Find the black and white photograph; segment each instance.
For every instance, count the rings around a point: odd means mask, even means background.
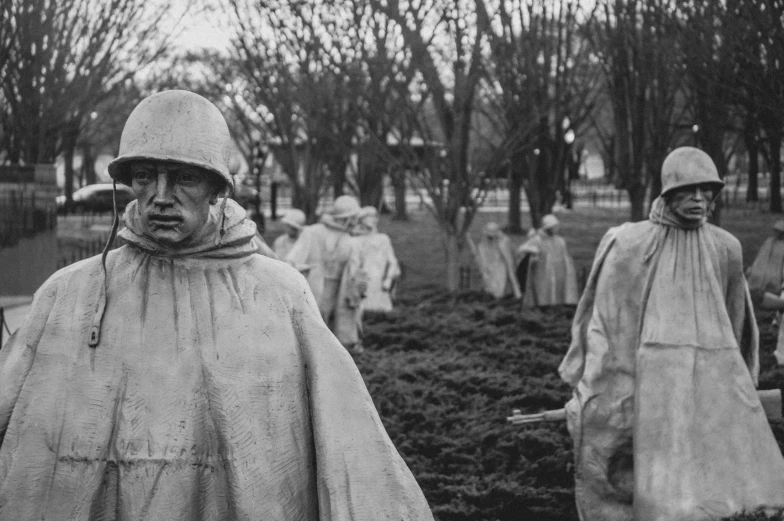
[[[784,521],[784,215],[782,177],[784,134],[784,0],[0,0],[0,521]]]

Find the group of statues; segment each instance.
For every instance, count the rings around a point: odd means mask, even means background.
[[[469,244],[479,267],[482,279],[484,290],[497,298],[502,298],[512,294],[516,299],[522,299],[524,306],[539,307],[565,304],[572,305],[577,304],[578,298],[577,278],[573,260],[568,251],[565,240],[559,233],[560,223],[556,216],[549,214],[542,218],[541,227],[537,230],[532,229],[527,239],[513,254],[510,239],[495,222],[489,222],[483,227],[481,239],[476,245],[469,237]]]
[[[389,237],[378,231],[378,212],[373,206],[361,207],[355,197],[343,195],[336,198],[330,210],[321,216],[319,223],[307,226],[305,214],[299,210],[291,210],[280,220],[287,230],[272,243],[275,257],[292,265],[305,275],[324,321],[342,344],[353,353],[358,354],[364,351],[361,339],[363,313],[367,311],[386,312],[393,310],[392,291],[401,271]]]
[[[287,231],[277,239],[267,259],[254,225],[242,208],[225,196],[231,181],[228,169],[229,131],[216,106],[187,91],[166,91],[145,98],[127,118],[118,156],[108,168],[114,180],[131,186],[137,197],[125,210],[124,246],[58,271],[37,292],[27,321],[0,352],[0,519],[29,520],[159,519],[176,520],[432,520],[432,515],[418,484],[390,440],[348,350],[360,342],[357,322],[363,308],[391,306],[389,295],[399,270],[388,237],[377,233],[377,212],[346,196],[338,197],[320,222],[307,226],[303,215],[293,210],[282,219]],[[694,147],[680,147],[662,165],[663,194],[653,203],[648,220],[611,228],[602,239],[574,316],[571,344],[558,371],[574,391],[565,413],[575,449],[575,494],[581,521],[656,521],[717,519],[745,509],[784,507],[784,462],[756,393],[759,359],[754,304],[780,309],[784,247],[773,239],[751,271],[752,291],[744,278],[740,242],[727,232],[705,221],[723,184],[710,157]],[[574,269],[554,216],[545,216],[539,229],[513,255],[507,237],[491,222],[474,249],[488,290],[498,297],[508,293],[538,306],[578,301]]]
[[[218,108],[199,95],[174,89],[148,96],[131,113],[122,133],[119,156],[108,167],[113,180],[132,186],[137,198],[125,209],[125,227],[120,233],[126,245],[58,271],[37,291],[27,320],[0,352],[0,520],[64,520],[133,519],[199,521],[253,520],[433,520],[422,491],[388,436],[353,359],[322,319],[327,301],[334,297],[334,265],[310,269],[325,289],[317,300],[303,276],[289,265],[258,254],[257,230],[240,206],[225,196],[229,187],[229,130]],[[352,252],[342,234],[355,211],[337,200],[329,224],[305,227],[287,257],[311,262],[309,241],[338,241]]]

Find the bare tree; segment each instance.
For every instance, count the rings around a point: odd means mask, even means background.
[[[588,42],[580,34],[584,25],[590,23],[593,11],[583,9],[578,0],[517,0],[496,3],[485,0],[478,3],[480,19],[487,27],[492,53],[491,78],[501,92],[499,98],[505,137],[497,156],[506,159],[510,187],[509,230],[521,231],[520,208],[520,188],[525,187],[534,226],[538,226],[542,216],[551,210],[558,190],[568,198],[567,164],[571,158],[574,140],[584,127],[595,105],[601,71],[590,58]]]
[[[750,160],[756,163],[756,157],[751,157],[755,147],[754,135],[758,132],[754,127],[758,121],[763,137],[763,151],[770,169],[770,212],[782,213],[781,184],[781,148],[784,137],[784,24],[784,3],[777,0],[761,0],[757,2],[745,2],[737,0],[727,2],[729,19],[727,26],[728,39],[734,46],[735,68],[733,72],[740,103],[746,111],[747,135],[746,143],[750,154]]]
[[[440,227],[445,255],[447,289],[454,291],[459,288],[459,262],[466,245],[466,235],[485,194],[485,167],[471,154],[474,125],[476,95],[483,75],[482,47],[485,41],[483,30],[478,23],[475,5],[472,0],[425,0],[418,2],[402,2],[398,0],[368,0],[375,10],[388,16],[400,29],[401,37],[410,52],[412,63],[421,76],[414,85],[422,99],[427,99],[431,112],[408,112],[407,119],[425,143],[442,143],[438,154],[422,154],[429,159],[422,162],[418,177],[426,189],[432,202],[431,208]]]
[[[293,188],[293,204],[304,211],[310,220],[314,219],[319,200],[333,182],[337,191],[342,191],[343,176],[351,154],[353,140],[358,123],[356,106],[358,82],[333,64],[337,54],[341,52],[340,41],[333,42],[333,31],[337,24],[336,13],[326,1],[296,2],[253,0],[229,0],[230,12],[234,33],[232,52],[242,76],[241,94],[243,104],[254,109],[258,115],[258,130],[271,143],[276,158],[287,175]]]
[[[158,23],[166,8],[150,9],[143,0],[65,0],[54,2],[43,0],[24,1],[14,17],[15,32],[2,83],[5,106],[3,112],[4,142],[10,162],[52,163],[58,154],[63,153],[66,167],[66,198],[70,200],[73,183],[73,156],[79,136],[96,104],[112,95],[113,91],[134,75],[137,69],[161,55],[166,42],[157,36]]]
[[[668,148],[671,134],[657,135],[655,142],[651,141],[652,133],[671,128],[676,124],[673,120],[676,86],[669,80],[675,77],[669,68],[679,67],[682,61],[671,59],[671,53],[678,50],[673,45],[676,26],[670,21],[675,12],[673,0],[599,0],[598,5],[602,14],[601,20],[592,25],[591,34],[595,53],[603,66],[607,92],[613,115],[616,186],[628,191],[631,204],[631,220],[636,221],[644,219],[645,196],[652,172],[656,171],[656,165],[650,164],[650,158],[663,155],[659,150]]]

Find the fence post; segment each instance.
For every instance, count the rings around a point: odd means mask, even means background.
[[[5,325],[4,311],[4,307],[0,307],[0,349],[2,348],[3,344],[3,329]]]

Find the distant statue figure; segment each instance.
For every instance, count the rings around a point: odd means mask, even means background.
[[[401,272],[389,235],[378,232],[378,212],[375,207],[367,206],[362,208],[358,216],[358,221],[353,233],[357,238],[363,267],[368,279],[367,293],[361,304],[364,311],[388,312],[393,310],[392,291]]]
[[[358,316],[360,303],[367,290],[367,276],[364,270],[356,238],[351,235],[360,207],[356,198],[348,195],[343,195],[336,198],[329,212],[321,216],[320,222],[303,228],[298,239],[288,253],[285,260],[307,274],[307,280],[314,295],[323,319],[330,329],[345,347],[358,352],[362,351]]]
[[[779,365],[784,365],[784,323],[781,319],[781,313],[784,309],[784,220],[778,220],[773,227],[774,235],[765,240],[747,274],[752,301],[759,309],[768,310],[774,310],[778,312],[778,336],[777,347],[774,354]]]
[[[482,279],[484,290],[498,299],[508,295],[512,295],[516,298],[521,298],[522,294],[515,273],[511,247],[509,239],[496,222],[489,222],[484,227],[478,244],[474,244],[473,240],[468,236],[469,244],[477,262]]]
[[[566,241],[558,234],[560,224],[557,218],[551,214],[543,216],[540,229],[530,238],[518,248],[517,252],[518,263],[523,262],[527,264],[523,294],[523,305],[538,307],[565,304],[576,304],[579,298],[577,286],[576,272],[572,258],[568,252]]]
[[[273,249],[276,255],[281,259],[285,259],[298,238],[301,231],[306,223],[306,218],[305,213],[298,209],[291,209],[281,218],[280,222],[284,225],[285,231],[274,240],[273,245]]]
[[[706,222],[723,184],[714,163],[706,153],[693,147],[680,147],[671,152],[662,164],[662,195],[653,202],[648,220],[611,228],[602,239],[573,322],[571,344],[558,372],[573,389],[573,398],[566,406],[568,427],[574,441],[577,508],[582,521],[628,521],[713,520],[760,507],[784,508],[784,458],[774,437],[755,388],[759,371],[758,336],[751,300],[743,274],[741,244],[727,231]]]
[[[246,520],[433,520],[428,505],[414,478],[387,435],[355,363],[322,321],[315,299],[303,277],[288,265],[257,255],[256,227],[240,205],[225,196],[231,182],[228,166],[232,138],[220,110],[203,97],[187,91],[166,90],[145,98],[132,110],[122,133],[118,157],[109,164],[111,178],[132,187],[137,198],[125,208],[124,246],[59,270],[37,291],[26,323],[0,351],[0,520],[67,520],[233,521]]]

